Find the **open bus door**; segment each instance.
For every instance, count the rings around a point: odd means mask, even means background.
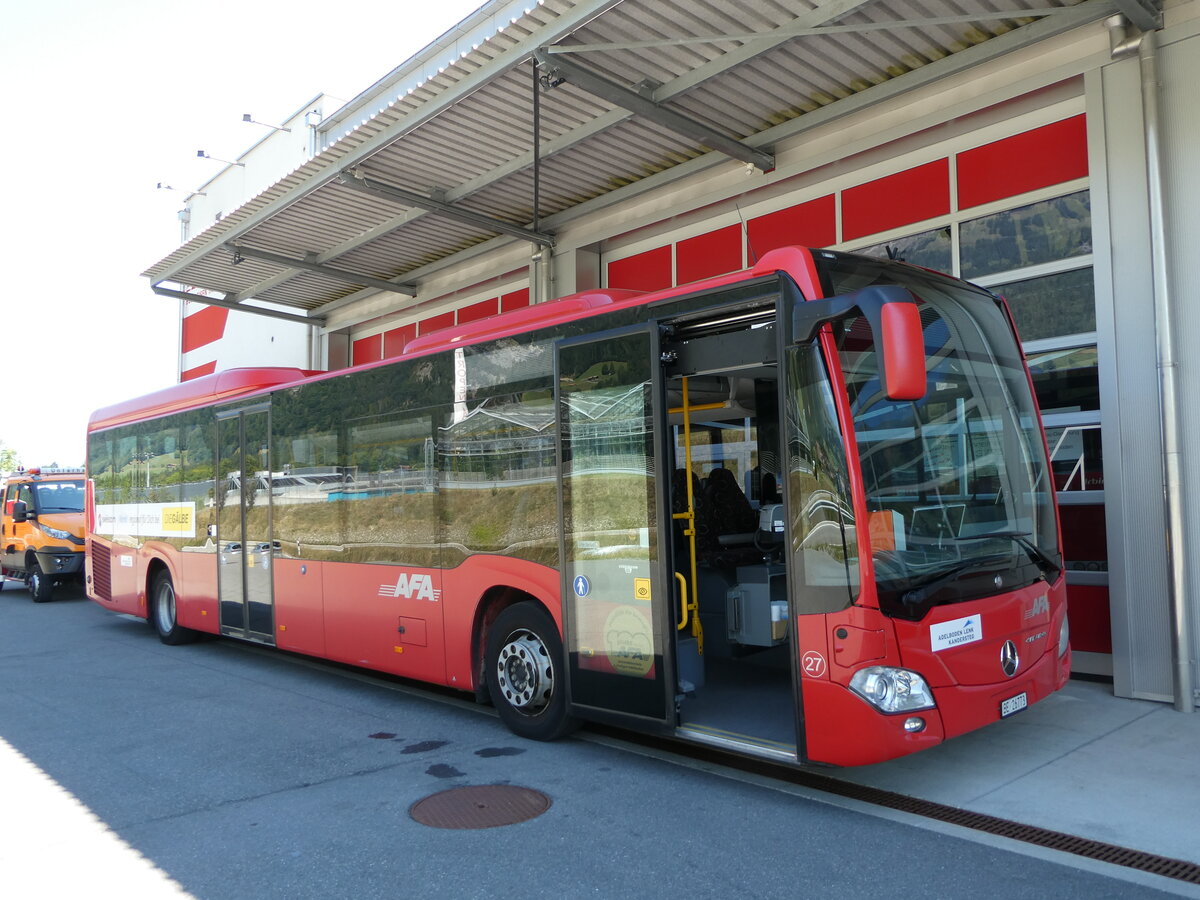
[[[564,642],[572,710],[587,717],[636,722],[642,727],[674,726],[673,578],[669,578],[669,550],[661,537],[671,529],[660,484],[664,451],[662,378],[657,324],[651,324],[560,342],[556,348],[556,404],[559,447],[560,547]]]
[[[677,736],[744,754],[788,761],[800,759],[795,630],[796,609],[787,543],[788,517],[785,512],[784,398],[788,392],[780,363],[779,297],[771,285],[666,322],[660,350],[667,410],[660,428],[668,435],[670,476],[663,481],[674,524],[671,543],[673,570],[688,603],[674,634],[678,669]]]
[[[799,711],[795,649],[781,469],[783,446],[776,295],[769,292],[671,320],[560,343],[557,352],[557,404],[560,448],[561,546],[564,634],[572,711],[587,718],[623,719],[642,728],[658,723],[681,738],[775,759],[796,761]]]

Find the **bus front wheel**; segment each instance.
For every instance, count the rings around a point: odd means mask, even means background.
[[[197,633],[178,624],[176,608],[176,597],[170,574],[164,570],[159,572],[152,582],[150,618],[161,641],[168,645],[179,645],[196,639]]]
[[[567,715],[563,673],[563,650],[557,627],[547,612],[538,603],[526,601],[515,604],[502,611],[489,630],[485,658],[489,694],[504,724],[517,735],[534,740],[549,741],[561,737],[576,726],[575,720]]]

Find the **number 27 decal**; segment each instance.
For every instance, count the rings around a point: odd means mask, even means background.
[[[826,661],[821,653],[814,651],[806,651],[802,657],[802,665],[804,674],[809,677],[823,677],[826,671]]]

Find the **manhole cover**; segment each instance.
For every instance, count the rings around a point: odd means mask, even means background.
[[[537,817],[550,807],[551,801],[545,794],[525,787],[502,785],[484,785],[460,787],[437,793],[415,803],[409,811],[413,819],[427,826],[452,829],[480,829],[513,824]]]

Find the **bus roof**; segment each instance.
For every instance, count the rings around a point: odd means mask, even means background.
[[[480,338],[493,339],[534,330],[566,321],[575,314],[581,314],[622,301],[645,296],[645,292],[625,289],[607,289],[587,291],[543,303],[514,310],[472,322],[435,331],[412,340],[404,348],[404,355],[412,355],[435,349],[443,349],[457,345],[473,343]]]
[[[194,379],[95,411],[89,419],[89,432],[149,418],[191,407],[233,398],[260,390],[304,379],[319,372],[287,367],[263,367],[259,368],[235,368]]]

